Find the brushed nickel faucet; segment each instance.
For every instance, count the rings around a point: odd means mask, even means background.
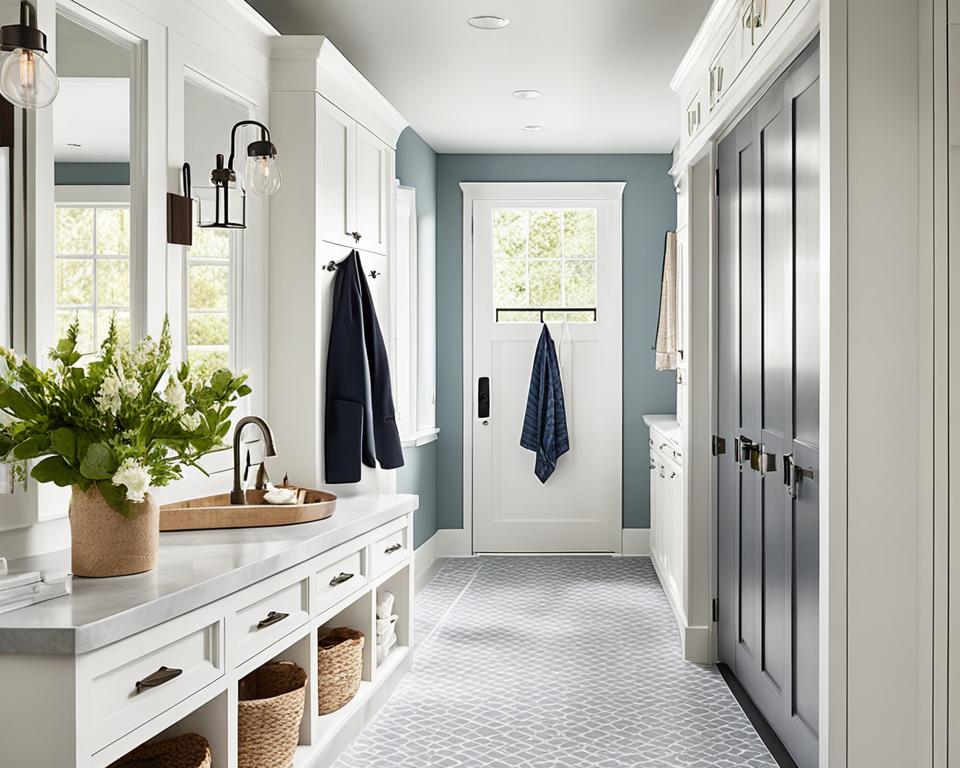
[[[244,427],[250,424],[255,424],[262,432],[265,444],[265,455],[271,457],[276,455],[272,430],[264,419],[256,416],[247,416],[240,419],[236,424],[233,437],[233,452],[234,486],[230,496],[230,504],[235,505],[242,505],[246,503],[245,493],[241,484],[240,461],[240,441]]]

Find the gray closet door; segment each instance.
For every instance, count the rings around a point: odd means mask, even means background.
[[[729,450],[718,458],[718,631],[720,660],[728,665],[801,767],[817,766],[819,506],[818,468],[819,394],[819,103],[816,43],[800,57],[720,145],[718,156],[718,429]]]

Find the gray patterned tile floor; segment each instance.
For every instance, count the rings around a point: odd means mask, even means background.
[[[682,661],[676,622],[649,559],[589,557],[488,557],[447,561],[432,582],[416,597],[416,662],[383,709],[339,759],[335,768],[777,768],[716,669]]]

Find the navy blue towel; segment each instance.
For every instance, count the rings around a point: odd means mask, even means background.
[[[564,400],[557,353],[548,327],[544,324],[535,355],[520,446],[536,453],[535,475],[544,484],[555,470],[559,457],[569,450],[569,440],[566,422]]]

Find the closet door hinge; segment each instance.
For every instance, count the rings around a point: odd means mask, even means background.
[[[711,448],[713,456],[718,456],[726,453],[725,438],[721,437],[717,435],[713,435]]]
[[[718,598],[713,598],[712,603],[712,619],[714,623],[718,622],[719,618]]]

